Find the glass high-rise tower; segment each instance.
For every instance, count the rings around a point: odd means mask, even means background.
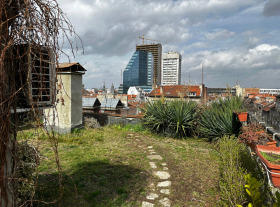
[[[126,93],[130,86],[152,86],[153,78],[153,56],[151,52],[145,51],[135,51],[129,62],[126,67],[123,73],[123,92]]]

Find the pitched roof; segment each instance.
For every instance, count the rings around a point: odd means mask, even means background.
[[[267,112],[268,111],[271,109],[276,107],[276,104],[275,103],[271,103],[267,105],[262,109],[262,110]]]
[[[87,70],[84,67],[77,62],[73,63],[59,63],[57,68],[57,72],[83,72],[83,73]]]
[[[183,96],[184,97],[188,97],[188,94],[191,93],[195,93],[194,97],[195,96],[200,96],[201,94],[201,90],[199,86],[178,85],[177,85],[170,85],[166,86],[160,86],[151,91],[152,92],[148,95],[151,97],[156,96],[175,97],[179,97]],[[190,96],[192,96],[191,94]]]
[[[124,105],[122,104],[120,99],[116,99],[107,98],[103,99],[103,100],[101,104],[101,108],[114,108],[121,107]]]
[[[99,100],[97,99],[99,98],[84,97],[82,99],[82,107],[90,107],[99,106],[101,105]]]

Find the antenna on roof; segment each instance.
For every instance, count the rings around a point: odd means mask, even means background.
[[[203,84],[203,72],[204,66],[204,62],[202,62],[202,86]]]
[[[236,86],[239,85],[239,73],[236,81]]]

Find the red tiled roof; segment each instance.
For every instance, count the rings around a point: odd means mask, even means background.
[[[267,112],[268,111],[271,109],[276,107],[276,104],[275,103],[271,103],[269,104],[262,109],[262,110]]]
[[[188,97],[188,93],[193,93],[197,94],[194,96],[200,96],[201,94],[201,90],[199,86],[195,86],[179,85],[170,85],[168,86],[160,86],[151,91],[149,95],[150,97],[157,96],[174,97],[181,97],[183,94],[183,97]]]

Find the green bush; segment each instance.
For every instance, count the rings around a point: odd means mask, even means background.
[[[238,135],[241,125],[237,117],[233,112],[237,109],[242,108],[242,99],[239,97],[234,97],[224,100],[220,99],[216,102],[213,103],[209,106],[204,107],[200,113],[199,124],[199,128],[200,136],[208,138],[210,141],[216,138],[220,138],[225,135],[231,135],[233,134]]]
[[[152,102],[148,102],[142,110],[144,112],[144,116],[141,120],[143,125],[152,130],[153,132],[165,134],[181,138],[191,134],[192,129],[193,125],[196,115],[196,108],[197,104],[195,102],[175,101],[171,101],[160,100]]]
[[[237,206],[238,204],[242,204],[246,203],[246,195],[244,187],[245,183],[246,183],[244,175],[245,171],[241,166],[241,162],[242,152],[246,150],[245,145],[239,143],[234,137],[225,136],[219,141],[220,163],[220,182],[221,200],[222,206]]]

